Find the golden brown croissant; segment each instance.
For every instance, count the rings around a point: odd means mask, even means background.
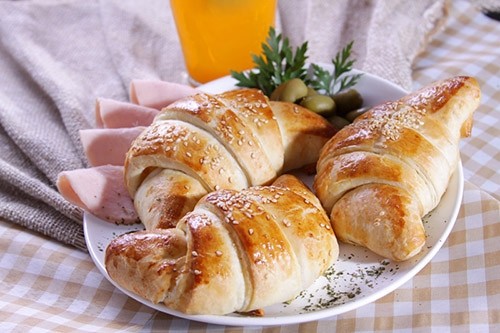
[[[397,260],[405,260],[418,253],[425,242],[425,232],[421,218],[437,206],[448,185],[449,180],[459,161],[459,138],[470,135],[472,123],[472,116],[480,101],[480,90],[475,79],[468,77],[456,77],[435,83],[398,100],[377,106],[337,133],[324,147],[318,160],[314,188],[320,200],[330,215],[333,228],[339,240],[364,246],[383,256]]]
[[[309,286],[335,262],[338,256],[338,245],[327,216],[319,201],[306,186],[294,176],[282,175],[270,186],[256,186],[241,191],[223,190],[212,192],[201,199],[192,211],[180,220],[176,228],[141,231],[120,236],[112,241],[106,249],[105,265],[110,277],[125,288],[138,294],[155,303],[162,302],[168,307],[189,314],[225,314],[233,312],[246,312],[291,299]]]
[[[182,99],[164,108],[154,121],[132,144],[125,161],[125,182],[132,197],[139,216],[148,229],[159,227],[173,227],[184,214],[192,209],[195,203],[205,194],[211,191],[221,189],[241,190],[251,186],[268,184],[285,171],[315,163],[319,155],[319,150],[335,132],[325,119],[304,108],[291,103],[271,102],[257,89],[240,89],[216,95],[201,93]]]

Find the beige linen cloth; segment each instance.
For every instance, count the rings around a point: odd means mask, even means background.
[[[106,0],[100,1],[49,0],[45,1],[0,1],[0,144],[0,218],[20,225],[81,249],[85,249],[81,210],[67,203],[58,193],[55,184],[59,171],[87,167],[79,141],[78,130],[94,126],[94,103],[98,96],[128,101],[128,85],[133,78],[158,79],[183,83],[187,82],[180,48],[168,0]],[[317,0],[279,0],[279,18],[277,27],[295,46],[309,40],[309,60],[313,62],[329,62],[342,47],[354,39],[355,67],[383,77],[408,89],[411,87],[411,65],[417,54],[425,48],[427,42],[446,20],[446,1],[425,0],[421,1]]]

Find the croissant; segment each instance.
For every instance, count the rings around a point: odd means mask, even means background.
[[[448,185],[449,180],[459,161],[459,138],[470,135],[473,113],[480,103],[480,90],[475,78],[460,76],[436,82],[394,102],[389,102],[375,107],[360,117],[352,124],[339,131],[322,149],[317,165],[317,172],[313,186],[315,191],[330,217],[333,228],[338,239],[345,242],[361,245],[385,257],[396,260],[405,260],[419,253],[425,242],[425,231],[421,218],[437,206]]]
[[[320,149],[334,133],[333,127],[319,115],[292,103],[270,102],[259,89],[239,89],[216,95],[201,93],[181,99],[165,108],[156,116],[154,121],[132,144],[126,156],[124,168],[125,182],[139,216],[147,229],[174,227],[181,217],[191,210],[199,199],[208,192],[220,189],[242,190],[251,186],[268,184],[285,171],[313,164],[317,161]]]
[[[337,260],[339,252],[338,244],[327,216],[319,201],[303,183],[293,175],[282,175],[270,186],[256,186],[240,191],[223,189],[206,195],[197,203],[193,211],[182,218],[175,228],[147,230],[122,235],[111,241],[106,250],[105,257],[106,268],[111,278],[123,287],[155,303],[162,302],[169,308],[189,314],[226,314],[234,312],[247,312],[290,299],[309,286]]]

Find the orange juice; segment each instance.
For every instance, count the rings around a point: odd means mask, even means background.
[[[170,0],[171,6],[183,51],[185,62],[190,78],[199,83],[205,83],[209,81],[229,74],[231,70],[240,71],[254,67],[250,54],[261,54],[261,43],[265,41],[270,26],[274,26],[276,4],[276,0]]]

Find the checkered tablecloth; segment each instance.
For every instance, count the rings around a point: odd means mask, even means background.
[[[461,152],[466,180],[462,205],[455,225],[447,241],[431,262],[413,278],[395,291],[376,301],[352,311],[330,318],[297,325],[269,327],[225,327],[184,320],[158,312],[131,299],[112,286],[101,274],[87,254],[9,223],[0,220],[0,332],[73,332],[77,331],[100,332],[180,332],[184,331],[205,332],[323,332],[380,331],[463,332],[500,332],[500,175],[500,23],[483,16],[466,1],[456,1],[450,9],[450,19],[445,29],[439,33],[416,62],[414,68],[415,88],[439,78],[462,74],[475,76],[480,82],[483,93],[482,105],[476,114],[472,138],[463,141]]]
[[[475,114],[472,137],[461,141],[461,155],[464,166],[464,176],[468,180],[497,199],[500,199],[500,84],[500,22],[491,19],[475,10],[468,2],[456,1],[451,9],[451,20],[446,29],[433,40],[415,64],[413,73],[415,89],[439,78],[457,75],[469,75],[477,78],[482,90],[482,104]]]

